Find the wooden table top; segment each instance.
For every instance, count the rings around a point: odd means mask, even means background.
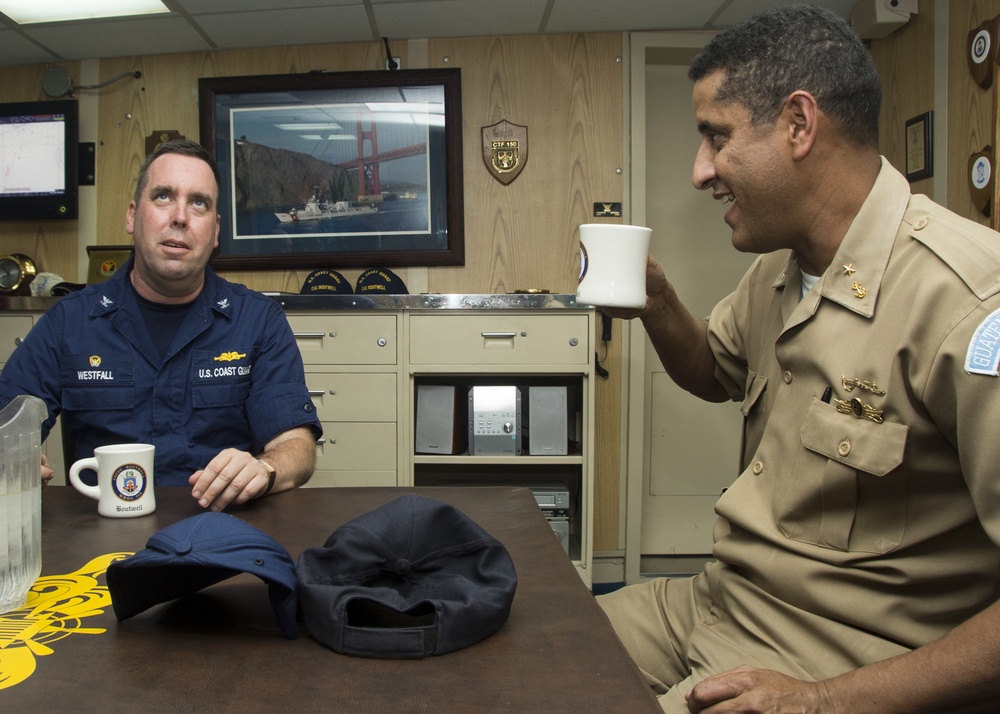
[[[384,660],[342,656],[315,642],[301,625],[296,641],[281,636],[263,581],[245,573],[181,599],[156,606],[123,622],[116,621],[102,576],[110,554],[143,550],[148,536],[172,523],[201,512],[186,488],[156,488],[157,512],[129,520],[98,517],[95,503],[69,487],[50,486],[43,490],[43,567],[36,590],[44,585],[43,607],[0,615],[0,700],[7,711],[278,711],[287,706],[299,711],[354,712],[509,712],[660,711],[655,699],[554,535],[527,488],[318,488],[287,491],[230,511],[280,542],[296,561],[303,548],[320,546],[339,525],[406,493],[418,493],[455,505],[505,545],[511,555],[519,580],[510,618],[496,634],[464,650],[420,660]]]

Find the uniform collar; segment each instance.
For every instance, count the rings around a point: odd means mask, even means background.
[[[882,166],[872,190],[852,223],[822,281],[822,295],[863,316],[870,317],[874,314],[875,304],[900,224],[910,199],[910,188],[906,179],[882,157]]]
[[[94,316],[106,315],[115,312],[121,308],[130,289],[129,275],[133,267],[134,258],[130,257],[128,261],[109,279],[96,286],[93,303],[90,314]],[[233,314],[233,294],[232,286],[216,274],[210,268],[206,267],[205,285],[194,301],[193,309],[203,315],[207,309],[231,321]]]
[[[858,314],[868,317],[873,315],[878,294],[901,221],[909,203],[910,191],[908,181],[881,156],[881,169],[870,192],[840,245],[831,264],[826,270],[818,286],[823,296]],[[789,277],[800,271],[793,253],[784,268],[772,284],[774,288],[799,286],[798,280],[791,281]]]

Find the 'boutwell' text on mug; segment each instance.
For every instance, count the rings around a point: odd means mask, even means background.
[[[577,296],[578,302],[598,306],[633,308],[643,308],[646,302],[646,269],[651,229],[639,226],[612,224],[582,224],[579,228],[581,266]]]
[[[78,491],[98,501],[98,514],[108,517],[133,517],[151,514],[156,508],[153,484],[153,470],[155,447],[151,444],[114,444],[95,448],[94,457],[77,460],[69,470],[69,480]],[[97,486],[86,485],[80,478],[80,471],[90,468],[98,474]]]

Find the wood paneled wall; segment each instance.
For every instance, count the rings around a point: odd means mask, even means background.
[[[934,0],[923,0],[918,14],[911,16],[910,22],[885,39],[871,43],[871,53],[878,69],[883,87],[883,103],[880,119],[880,151],[899,171],[906,172],[905,125],[907,120],[934,109]],[[910,184],[913,193],[922,193],[934,198],[932,178],[928,178]]]
[[[412,55],[430,67],[460,67],[462,71],[466,266],[422,269],[414,279],[436,293],[499,293],[539,287],[558,293],[574,293],[580,269],[576,225],[591,221],[594,202],[622,201],[627,166],[623,148],[623,85],[622,36],[616,32],[586,34],[458,38],[398,43],[392,50],[410,68]],[[192,139],[199,140],[197,79],[203,77],[309,72],[318,69],[337,71],[375,70],[384,67],[384,49],[379,42],[108,58],[99,60],[99,82],[139,69],[143,77],[117,82],[97,91],[96,242],[105,245],[131,242],[124,230],[124,217],[138,167],[145,158],[145,137],[162,130],[175,130]],[[619,518],[620,333],[616,332],[602,359],[612,378],[597,382],[597,441],[595,550],[616,550]],[[22,251],[36,258],[41,269],[67,276],[77,275],[78,225],[49,223],[0,223],[0,252]],[[482,157],[480,129],[503,119],[528,127],[529,159],[519,178],[505,187],[488,174]],[[45,65],[0,68],[0,102],[44,99],[40,84]],[[295,270],[226,272],[224,276],[259,290],[298,291],[310,269]],[[79,86],[80,63],[63,63]],[[352,282],[361,270],[343,269]],[[397,271],[406,282],[410,272],[401,268]]]
[[[995,200],[992,209],[992,221],[977,210],[972,201],[968,177],[968,158],[990,144],[997,150],[996,110],[994,106],[1000,82],[1000,67],[993,65],[994,80],[991,88],[983,89],[974,81],[968,67],[968,33],[982,23],[1000,14],[1000,0],[965,0],[948,3],[948,34],[949,50],[948,73],[948,116],[949,124],[947,152],[949,165],[948,178],[948,206],[960,214],[996,228],[998,211]]]

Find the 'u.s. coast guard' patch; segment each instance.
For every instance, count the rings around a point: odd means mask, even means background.
[[[976,330],[970,342],[967,353],[965,371],[971,374],[980,374],[992,376],[998,376],[1000,365],[1000,308],[987,317]]]

